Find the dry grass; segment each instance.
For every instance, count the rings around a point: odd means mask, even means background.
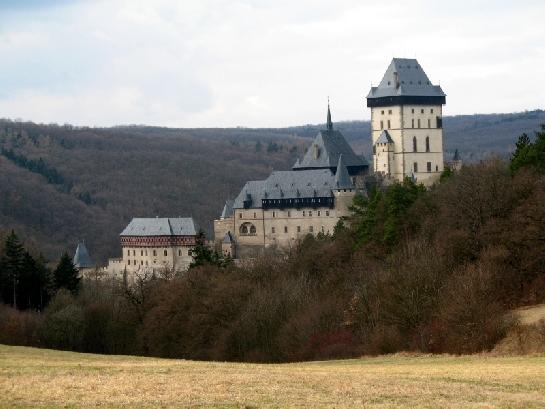
[[[545,320],[545,304],[540,304],[533,306],[520,308],[514,311],[517,317],[518,317],[522,325],[531,325],[536,323],[543,319]]]
[[[249,408],[273,407],[346,408],[388,408],[392,407],[441,408],[532,408],[545,407],[545,357],[437,356],[419,356],[399,355],[353,360],[272,365],[238,364],[83,354],[20,347],[0,346],[0,408],[18,408],[37,407],[52,408],[193,407]]]

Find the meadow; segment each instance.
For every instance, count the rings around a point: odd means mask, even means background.
[[[116,408],[127,407],[150,408],[162,407],[267,408],[305,407],[314,408],[386,408],[401,407],[424,408],[545,408],[545,356],[504,357],[488,355],[473,355],[467,356],[399,354],[358,359],[284,364],[260,364],[205,362],[125,356],[99,355],[0,345],[0,408]]]

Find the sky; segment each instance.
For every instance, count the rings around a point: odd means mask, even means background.
[[[329,95],[334,120],[366,120],[371,116],[364,99],[372,84],[378,84],[393,57],[417,58],[432,82],[441,85],[447,96],[444,115],[525,111],[545,107],[545,0],[461,0],[453,1],[431,0],[394,1],[384,0],[84,0],[0,0],[0,117],[40,122],[94,126],[141,124],[175,127],[279,127],[324,122]]]

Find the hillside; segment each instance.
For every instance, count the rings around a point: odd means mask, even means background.
[[[177,129],[137,126],[106,128],[75,128],[70,126],[42,125],[1,120],[0,128],[0,230],[16,229],[29,245],[33,243],[50,258],[57,258],[63,250],[72,252],[78,239],[85,239],[94,259],[102,263],[109,257],[117,256],[119,251],[118,234],[133,216],[194,216],[199,224],[210,234],[212,220],[219,215],[225,199],[236,195],[245,181],[265,177],[273,169],[288,169],[321,126],[317,125],[274,129]],[[532,133],[540,123],[545,123],[545,111],[538,110],[524,113],[446,117],[444,122],[446,158],[458,147],[465,161],[476,161],[492,153],[505,156],[512,150],[517,136],[523,132]],[[370,157],[369,123],[364,121],[336,123],[358,152]]]
[[[239,364],[84,354],[0,345],[0,390],[4,391],[0,408],[50,407],[113,408],[130,406],[144,408],[165,407],[224,407],[243,408],[288,407],[339,408],[364,407],[368,408],[401,407],[423,408],[434,407],[465,408],[496,407],[542,407],[545,403],[545,357],[440,356],[396,355],[351,360],[274,365]]]

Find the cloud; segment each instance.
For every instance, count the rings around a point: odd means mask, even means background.
[[[39,121],[99,125],[138,123],[177,126],[279,126],[323,121],[327,94],[332,97],[334,119],[362,119],[370,117],[363,98],[372,82],[377,84],[393,56],[417,57],[432,80],[441,83],[448,95],[446,112],[450,114],[519,110],[543,107],[544,83],[540,79],[545,60],[545,28],[541,21],[545,7],[540,1],[523,1],[514,6],[507,2],[467,1],[446,4],[425,0],[376,2],[352,0],[327,1],[317,0],[232,0],[170,1],[136,2],[132,0],[96,0],[71,2],[1,2],[13,11],[0,14],[0,55],[6,56],[0,66],[0,76],[4,79],[0,96],[1,115]],[[27,3],[24,12],[14,10],[10,4]]]

